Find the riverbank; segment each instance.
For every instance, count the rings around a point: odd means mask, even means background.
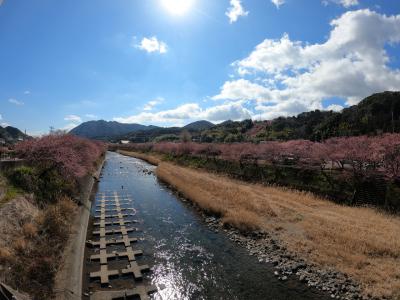
[[[69,232],[69,236],[60,261],[60,267],[55,278],[54,291],[56,300],[66,300],[79,298],[82,294],[82,280],[86,234],[89,221],[91,205],[90,197],[93,191],[94,186],[99,179],[105,161],[105,157],[102,157],[97,165],[97,170],[92,174],[87,175],[80,183],[80,191],[79,202],[81,205],[77,208],[77,212],[75,216],[71,221],[71,228]]]
[[[170,185],[208,214],[216,217],[206,217],[206,222],[217,230],[221,230],[222,226],[234,228],[227,232],[233,240],[246,246],[252,254],[257,255],[261,261],[272,263],[277,267],[276,275],[284,280],[293,274],[310,285],[329,291],[336,298],[351,299],[361,294],[366,297],[397,299],[400,288],[400,242],[397,237],[400,227],[400,218],[388,215],[369,208],[341,206],[307,193],[255,184],[251,184],[208,172],[179,166],[161,161],[157,169],[158,177]],[[236,229],[249,232],[253,234],[242,234]]]
[[[149,163],[157,166],[160,162],[161,164],[162,159],[161,155],[152,154],[148,154],[139,152],[129,151],[121,150],[117,150],[116,152],[126,156],[134,157],[140,159],[141,159]]]

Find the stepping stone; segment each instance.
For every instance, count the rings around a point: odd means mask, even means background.
[[[132,216],[136,215],[132,213],[131,214],[127,214],[117,213],[119,214],[109,215],[105,217],[108,218],[115,218],[124,219],[122,218]]]
[[[95,247],[99,246],[101,250],[102,249],[106,249],[106,246],[109,244],[105,237],[101,237],[99,241],[88,241],[89,244]]]
[[[115,234],[119,234],[126,235],[130,232],[137,231],[137,228],[129,227],[131,228],[126,228],[125,226],[121,226],[120,229],[113,229],[107,230],[104,228],[100,228],[100,230],[93,231],[93,235],[98,235],[101,237],[105,237],[106,235]]]
[[[138,286],[135,288],[128,290],[127,290],[125,294],[128,299],[132,297],[139,296],[140,298],[140,300],[150,300],[150,299],[149,295],[153,293],[157,292],[157,287],[153,285],[149,286]]]
[[[99,210],[94,211],[97,213],[100,213],[102,215],[106,213],[106,209],[104,208],[102,208]]]
[[[104,207],[103,207],[100,209],[95,211],[96,213],[105,214],[106,212],[109,213],[115,212],[120,213],[122,211],[135,210],[132,208],[123,208],[125,207],[121,208],[120,206],[116,206],[116,208],[114,209],[107,209]]]
[[[107,233],[105,229],[106,228],[100,228],[100,230],[94,231],[93,230],[93,235],[99,235],[101,237],[105,237]]]
[[[124,252],[116,252],[117,256],[120,257],[127,257],[130,262],[133,261],[135,261],[135,256],[138,256],[143,254],[142,250],[133,250],[132,247],[126,247],[126,251]]]
[[[132,202],[130,201],[111,202],[105,202],[99,201],[101,202],[97,202],[96,207],[99,208],[105,207],[104,208],[108,206],[113,207],[117,206],[126,205],[132,204]]]
[[[149,295],[153,293],[157,292],[157,287],[153,285],[149,286],[140,285],[136,287],[132,289],[131,289],[116,291],[98,291],[93,293],[90,298],[92,300],[114,300],[119,299],[117,300],[126,299],[131,299],[150,300],[150,299]]]
[[[114,239],[116,238],[111,239],[107,239],[104,237],[100,238],[100,240],[98,241],[87,241],[87,245],[88,244],[94,247],[98,247],[101,249],[106,249],[107,245],[111,245],[124,244],[125,247],[128,247],[132,245],[130,244],[138,241],[138,239],[136,238],[131,238],[127,236],[123,236],[123,238],[121,239]]]
[[[113,224],[114,225],[120,225],[121,227],[127,225],[125,224],[136,223],[139,221],[135,220],[130,221],[132,220],[117,219],[119,220],[118,221],[114,221]]]
[[[136,238],[131,238],[126,235],[124,235],[123,238],[116,241],[116,244],[121,244],[123,243],[126,248],[130,247],[130,246],[132,242],[136,242],[139,240]]]
[[[117,256],[117,254],[115,253],[107,253],[105,249],[101,249],[99,254],[92,255],[90,256],[90,260],[94,261],[99,260],[101,265],[107,264],[107,262],[109,259],[110,258],[116,258]]]
[[[101,227],[99,228],[104,228],[104,227],[109,225],[113,225],[113,222],[106,222],[105,219],[101,219],[100,222],[97,222],[92,225],[97,226]]]
[[[142,272],[150,270],[148,265],[143,265],[139,266],[136,261],[131,261],[127,268],[122,270],[122,274],[126,275],[129,274],[133,274],[134,278],[137,279],[142,279]]]
[[[109,282],[109,277],[119,275],[119,271],[117,270],[108,270],[108,266],[106,265],[101,265],[100,268],[101,269],[97,272],[91,272],[90,274],[90,278],[100,278],[100,281],[102,285],[108,284]]]
[[[119,221],[114,221],[106,222],[104,219],[99,222],[94,223],[93,225],[96,226],[102,227],[116,225],[124,226],[131,223],[137,222],[138,221],[133,221],[121,219],[117,220]]]

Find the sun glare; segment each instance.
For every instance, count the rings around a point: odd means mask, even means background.
[[[174,15],[183,15],[188,12],[193,5],[194,4],[194,0],[161,0],[161,2],[165,9],[170,13]]]

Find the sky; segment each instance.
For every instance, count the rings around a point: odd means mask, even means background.
[[[47,133],[50,127],[68,130],[86,121],[100,119],[130,123],[152,124],[162,126],[183,125],[196,120],[207,120],[216,123],[226,120],[258,119],[270,119],[280,116],[289,116],[316,109],[339,111],[345,107],[356,104],[370,94],[387,90],[400,90],[400,1],[396,0],[115,0],[58,0],[27,1],[23,0],[0,0],[0,126],[12,125],[35,135]]]

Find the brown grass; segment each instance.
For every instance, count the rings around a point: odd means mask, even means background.
[[[260,229],[271,233],[292,252],[306,260],[324,267],[332,267],[351,276],[361,284],[364,292],[377,297],[385,296],[394,298],[398,297],[400,289],[400,218],[382,213],[371,208],[351,207],[338,205],[310,194],[286,189],[247,183],[207,172],[182,167],[172,164],[163,162],[158,165],[157,176],[178,190],[186,197],[208,212],[222,216],[222,221],[243,230],[249,230]]]
[[[152,154],[147,154],[139,152],[129,151],[121,150],[117,150],[117,152],[123,155],[124,155],[141,159],[149,163],[154,165],[158,165],[162,160],[160,156]]]
[[[8,284],[15,288],[29,293],[35,299],[50,299],[52,296],[52,289],[56,272],[58,268],[64,246],[70,230],[70,224],[76,208],[76,205],[68,198],[62,198],[55,204],[50,205],[40,211],[29,204],[23,199],[19,198],[12,201],[1,208],[0,213],[3,212],[6,218],[0,221],[0,232],[4,231],[10,233],[0,237],[0,258],[0,267],[7,268],[10,270],[5,277],[0,276],[0,280],[4,280]],[[22,208],[26,208],[25,212]]]

